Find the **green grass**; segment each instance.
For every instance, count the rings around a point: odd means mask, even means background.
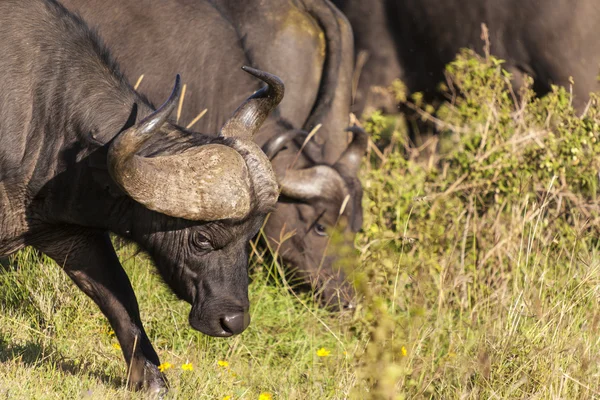
[[[331,315],[309,303],[307,308],[280,286],[265,283],[267,274],[257,270],[250,288],[252,324],[242,335],[229,340],[211,338],[191,330],[187,321],[190,306],[176,299],[162,283],[146,257],[124,248],[120,254],[137,294],[145,327],[163,363],[169,362],[173,367],[165,371],[172,387],[168,398],[222,398],[229,394],[237,398],[257,398],[261,392],[268,392],[279,398],[305,398],[308,392],[318,398],[327,397],[342,398],[353,384],[352,356],[358,343],[345,329],[349,322]],[[47,259],[37,259],[33,252],[26,250],[13,259],[19,269],[0,274],[4,291],[0,296],[3,311],[0,320],[0,391],[12,398],[66,398],[86,396],[93,398],[137,398],[123,389],[126,376],[125,365],[109,326],[96,306],[77,289],[59,267]],[[328,357],[318,357],[315,352],[323,346],[332,352]],[[192,363],[193,371],[182,370],[182,365]],[[228,367],[218,366],[219,360],[228,362]]]
[[[130,246],[119,251],[138,297],[144,324],[163,362],[173,364],[166,372],[171,388],[167,398],[258,399],[261,393],[270,393],[276,399],[399,399],[403,398],[462,399],[581,399],[600,398],[600,261],[596,191],[599,165],[600,112],[596,96],[583,116],[571,109],[568,90],[558,88],[544,100],[536,100],[526,88],[519,99],[512,94],[500,61],[463,54],[449,67],[454,89],[463,94],[437,111],[435,120],[441,133],[437,154],[406,148],[406,122],[375,114],[364,122],[381,151],[371,153],[361,176],[365,189],[365,227],[356,242],[361,264],[353,275],[362,300],[353,315],[331,314],[316,307],[305,294],[297,297],[285,289],[278,267],[254,254],[250,289],[252,324],[242,335],[229,339],[210,338],[192,330],[187,323],[189,305],[179,301],[164,287],[147,258]],[[125,391],[126,369],[109,327],[99,310],[72,284],[58,266],[26,249],[11,259],[18,268],[0,273],[0,395],[9,398],[143,398],[142,394]],[[432,107],[419,104],[417,95],[414,106],[428,120]],[[321,347],[330,352],[325,358],[316,354]],[[191,362],[193,371],[181,369]]]

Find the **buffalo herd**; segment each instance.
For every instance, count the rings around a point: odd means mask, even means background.
[[[513,86],[521,85],[526,74],[534,79],[534,89],[539,96],[549,92],[553,84],[568,87],[573,83],[573,105],[580,110],[585,107],[590,92],[599,90],[600,43],[597,39],[600,3],[593,0],[363,0],[332,0],[346,14],[354,30],[357,59],[360,69],[360,78],[357,87],[354,111],[381,109],[392,112],[396,105],[383,91],[371,89],[388,86],[394,78],[401,78],[410,93],[422,92],[429,101],[439,97],[438,84],[445,80],[444,66],[453,60],[461,48],[469,48],[483,54],[485,43],[482,37],[482,23],[487,27],[491,53],[504,61],[503,67],[512,74]]]
[[[29,245],[55,260],[81,290],[97,304],[115,331],[127,363],[130,387],[162,392],[166,386],[159,359],[143,327],[135,294],[110,240],[111,233],[136,244],[151,256],[162,278],[177,296],[191,304],[189,323],[195,329],[212,336],[225,337],[241,333],[250,324],[248,289],[249,244],[262,228],[265,245],[281,259],[293,281],[313,291],[320,304],[332,310],[351,310],[358,300],[343,270],[362,222],[362,186],[357,174],[370,139],[351,119],[351,110],[360,113],[366,109],[396,110],[395,101],[374,91],[400,77],[411,92],[420,91],[434,98],[436,85],[444,79],[444,67],[463,46],[482,51],[481,25],[488,26],[491,52],[504,59],[516,86],[527,75],[533,76],[537,93],[548,93],[551,84],[569,85],[573,76],[575,105],[581,108],[596,87],[600,53],[594,37],[600,8],[594,1],[538,0],[208,0],[0,0],[0,257]]]

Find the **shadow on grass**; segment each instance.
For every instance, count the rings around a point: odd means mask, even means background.
[[[10,257],[0,257],[0,273],[7,272],[8,272],[14,269],[15,268],[14,265],[9,258]]]
[[[84,363],[79,363],[74,360],[65,357],[51,345],[44,345],[31,341],[21,345],[11,343],[4,337],[0,337],[0,362],[3,363],[11,361],[18,360],[25,366],[34,367],[42,365],[47,365],[52,366],[63,373],[75,376],[87,375],[87,376],[100,381],[107,386],[116,389],[122,388],[125,384],[123,380],[105,373],[97,371]]]

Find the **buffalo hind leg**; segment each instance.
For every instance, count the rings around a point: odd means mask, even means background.
[[[110,323],[120,344],[128,367],[128,377],[129,387],[133,389],[145,389],[155,392],[163,392],[166,388],[166,378],[158,371],[159,359],[149,340],[142,325],[137,300],[130,282],[118,259],[107,233],[103,232],[79,230],[75,232],[63,232],[53,237],[51,242],[36,243],[36,247],[52,258],[60,265],[79,288],[97,304]]]

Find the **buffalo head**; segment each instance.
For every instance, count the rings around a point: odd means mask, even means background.
[[[281,196],[275,212],[269,216],[265,228],[267,238],[286,264],[292,267],[293,275],[301,287],[313,288],[322,304],[334,310],[353,307],[354,292],[344,273],[341,264],[342,258],[349,261],[353,258],[351,254],[355,234],[362,227],[362,185],[356,176],[368,142],[367,134],[357,127],[349,128],[353,135],[351,142],[338,160],[333,165],[325,163],[321,147],[311,141],[306,142],[307,132],[290,129],[274,137],[262,147],[271,159],[281,188]]]
[[[253,143],[252,136],[283,97],[284,87],[278,77],[250,68],[243,68],[269,85],[257,92],[244,102],[226,123],[217,137],[193,134],[168,123],[167,119],[178,102],[180,94],[179,76],[170,98],[155,112],[117,136],[110,145],[108,153],[108,167],[110,175],[124,193],[143,207],[136,207],[128,236],[151,254],[163,278],[177,295],[193,305],[188,319],[193,328],[211,336],[228,336],[242,332],[249,325],[248,274],[248,243],[260,228],[267,214],[275,207],[279,189],[269,160],[258,146]]]

